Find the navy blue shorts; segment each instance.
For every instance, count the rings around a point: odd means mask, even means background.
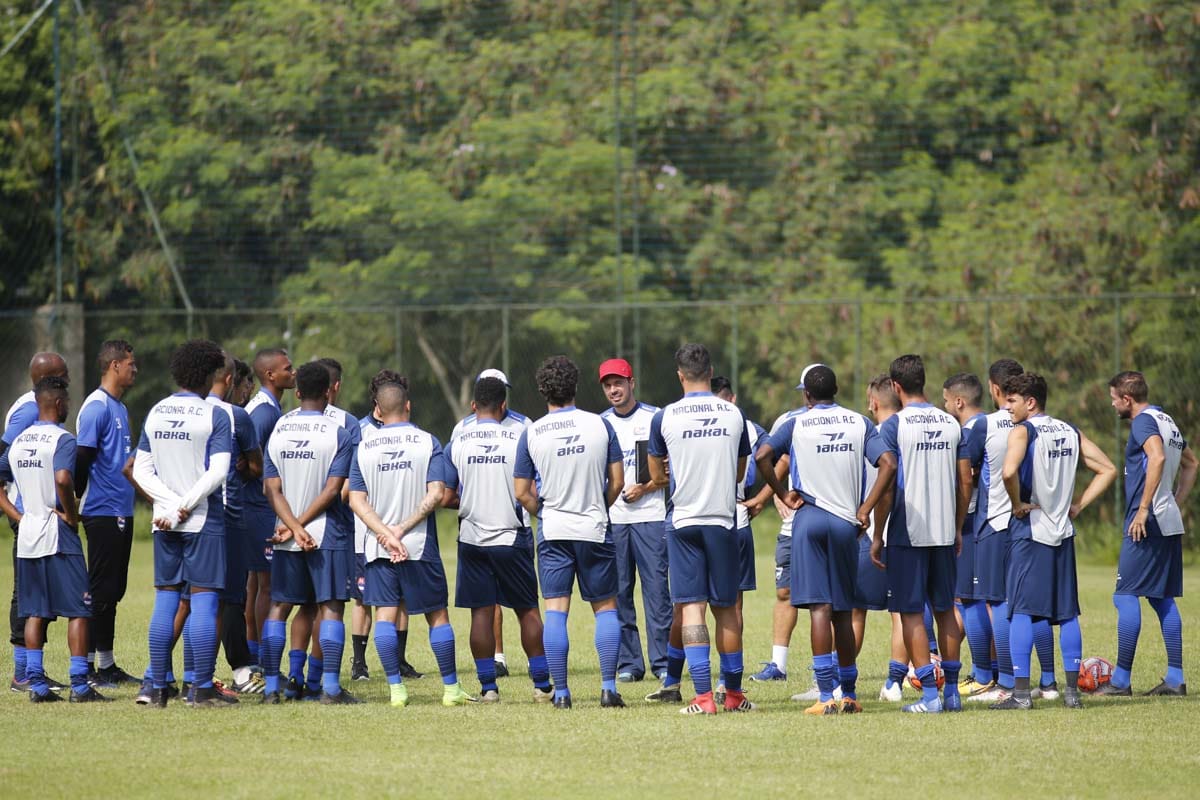
[[[887,579],[889,595],[888,610],[897,613],[924,613],[925,603],[929,603],[935,611],[949,611],[954,605],[955,571],[955,555],[953,545],[928,547],[916,547],[888,544],[886,548]]]
[[[1150,598],[1178,597],[1183,595],[1183,577],[1182,536],[1149,535],[1137,543],[1127,536],[1122,541],[1118,565],[1115,593]]]
[[[810,503],[806,503],[797,511],[793,521],[791,577],[790,598],[793,606],[802,607],[830,603],[834,611],[848,611],[856,607],[858,572],[858,526],[834,515]]]
[[[84,556],[80,554],[63,554],[59,553],[38,558],[17,558],[18,613],[22,617],[32,617],[49,620],[59,617],[74,618],[88,618],[92,616],[88,572]]]
[[[246,579],[248,570],[246,563],[248,552],[245,542],[247,536],[242,520],[238,517],[231,517],[227,514],[225,518],[225,586],[219,593],[221,601],[230,604],[243,604],[246,596]]]
[[[974,573],[976,542],[974,531],[974,515],[969,513],[963,526],[962,545],[961,553],[956,560],[956,579],[955,592],[956,598],[974,600]]]
[[[777,590],[790,589],[791,577],[791,565],[792,537],[780,534],[777,538],[775,554],[775,581]]]
[[[569,540],[551,540],[539,539],[537,546],[537,568],[543,597],[547,599],[570,596],[577,577],[581,598],[589,602],[605,600],[616,596],[619,589],[615,547],[609,532],[605,542],[599,543]]]
[[[1003,603],[1007,599],[1006,582],[1010,545],[1010,537],[1007,529],[996,531],[989,524],[985,524],[976,537],[974,548],[974,561],[972,598],[995,604]]]
[[[1070,537],[1055,547],[1028,539],[1012,539],[1007,580],[1009,617],[1015,614],[1025,614],[1035,618],[1044,618],[1055,624],[1067,621],[1079,616],[1074,538]],[[1014,519],[1012,525],[1019,522]]]
[[[395,564],[386,558],[379,558],[366,563],[366,578],[363,596],[365,605],[387,608],[396,607],[405,602],[409,615],[423,614],[447,608],[448,604],[448,588],[445,572],[440,558],[430,561],[406,560]]]
[[[252,572],[270,572],[275,548],[267,541],[274,535],[277,518],[272,511],[261,511],[243,507],[242,514],[243,527],[246,535],[246,568]]]
[[[756,577],[755,552],[753,530],[748,526],[737,530],[740,572],[739,591],[751,591],[756,589]]]
[[[186,583],[194,587],[219,591],[224,589],[226,578],[226,541],[224,535],[193,532],[155,531],[153,535],[154,547],[154,586],[175,586]]]
[[[674,529],[668,538],[670,594],[673,603],[705,602],[717,607],[730,607],[736,604],[741,569],[737,534],[733,529],[716,526],[692,526]]]
[[[855,608],[877,611],[888,610],[888,592],[887,573],[874,565],[870,557],[870,551],[872,539],[868,533],[859,537],[858,550],[858,590]],[[884,547],[883,560],[886,565],[887,548]]]
[[[346,557],[346,551],[317,549],[309,552],[280,550],[276,551],[271,562],[271,598],[273,602],[293,604],[308,604],[348,600],[351,580],[350,559]]]
[[[363,602],[365,583],[365,571],[366,565],[365,554],[355,552],[353,558],[353,568],[350,595],[352,599],[361,603]]]
[[[513,545],[481,546],[459,542],[455,605],[460,608],[482,608],[498,604],[515,610],[538,607],[537,586],[532,538],[529,534],[518,535]]]

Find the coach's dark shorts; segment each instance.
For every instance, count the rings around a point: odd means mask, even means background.
[[[739,591],[751,591],[756,589],[756,577],[755,552],[753,530],[748,526],[737,530],[740,575],[739,580]]]
[[[87,562],[92,600],[99,607],[119,603],[124,597],[127,586],[133,534],[133,518],[131,514],[127,516],[86,516],[82,518],[87,544]]]
[[[1025,614],[1035,618],[1044,618],[1052,623],[1061,623],[1079,616],[1074,537],[1069,537],[1057,546],[1046,545],[1027,538],[1014,538],[1011,543],[1008,578],[1008,607],[1010,620],[1013,614]],[[1011,526],[1019,528],[1019,521],[1014,519]]]
[[[225,515],[226,540],[225,551],[226,578],[224,587],[219,594],[222,602],[233,604],[243,604],[246,596],[247,561],[248,551],[246,544],[247,534],[240,516]]]
[[[49,620],[59,617],[74,618],[88,618],[92,616],[88,572],[83,554],[59,554],[36,558],[17,558],[18,612],[21,617],[33,617]]]
[[[736,604],[741,568],[737,535],[735,530],[718,526],[688,526],[674,529],[668,536],[670,600],[674,603],[706,602],[717,607],[728,607]]]
[[[834,611],[849,611],[856,606],[858,571],[858,526],[810,503],[806,503],[797,510],[793,520],[791,579],[790,596],[792,605],[799,607],[821,604],[831,604]]]
[[[273,602],[293,604],[307,604],[349,600],[351,573],[350,561],[345,550],[318,549],[307,551],[276,550],[271,561],[271,598]]]
[[[515,609],[534,608],[538,606],[536,573],[534,566],[534,554],[531,534],[527,532],[518,535],[513,545],[480,546],[459,541],[455,605],[460,608],[484,608],[496,604]]]
[[[1010,545],[1010,537],[1007,528],[997,531],[989,524],[985,524],[977,534],[974,549],[973,587],[972,598],[995,604],[1003,603],[1007,599],[1006,582]]]
[[[245,506],[242,511],[243,526],[246,534],[246,568],[252,572],[270,572],[275,548],[267,541],[274,535],[277,518],[273,512],[253,509]]]
[[[433,612],[448,607],[448,585],[440,557],[430,561],[410,560],[394,563],[384,557],[367,562],[363,604],[378,608],[398,607],[402,602],[406,604],[408,613],[413,615]]]
[[[1123,538],[1119,558],[1115,594],[1152,598],[1178,597],[1183,595],[1182,535],[1165,537],[1151,533],[1137,543],[1127,536]]]
[[[539,535],[537,546],[537,568],[543,597],[547,599],[570,596],[577,577],[581,598],[589,602],[605,600],[616,596],[618,589],[618,578],[615,548],[610,531],[603,543],[569,540],[546,540]]]
[[[859,537],[858,546],[858,570],[857,574],[858,588],[857,601],[854,608],[878,611],[888,610],[888,593],[887,572],[875,566],[870,557],[870,551],[872,539],[871,534],[865,534]],[[885,546],[882,557],[886,565],[887,548]]]
[[[224,534],[212,533],[164,531],[153,532],[154,548],[154,576],[155,586],[174,586],[185,583],[195,587],[219,591],[224,589],[226,577],[226,539]]]
[[[775,555],[775,581],[777,590],[782,589],[790,589],[791,577],[792,536],[788,535],[778,534]]]
[[[935,611],[949,611],[954,604],[955,570],[954,545],[923,547],[916,547],[888,544],[886,548],[887,579],[889,595],[888,610],[897,613],[924,613],[925,603],[929,603]]]
[[[973,513],[967,515],[963,528],[961,552],[956,560],[956,575],[955,596],[960,599],[976,599],[975,594],[974,569],[975,565],[976,537],[974,532],[975,518]]]

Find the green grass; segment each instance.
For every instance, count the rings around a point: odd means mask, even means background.
[[[772,796],[811,794],[882,796],[887,789],[900,796],[1124,796],[1195,797],[1200,760],[1194,741],[1200,726],[1199,700],[1094,700],[1079,714],[1045,702],[1029,714],[997,714],[974,706],[964,714],[925,718],[901,715],[894,706],[872,701],[886,670],[887,615],[871,614],[864,654],[859,663],[866,713],[855,718],[806,718],[788,696],[808,686],[807,620],[804,613],[793,644],[790,682],[750,686],[760,713],[696,719],[640,702],[652,682],[623,686],[629,709],[601,712],[591,616],[577,599],[571,618],[573,711],[565,714],[532,703],[514,622],[506,630],[513,676],[500,682],[505,701],[498,706],[442,709],[436,675],[410,683],[411,707],[392,710],[374,651],[370,651],[373,680],[353,687],[368,703],[351,709],[306,704],[196,712],[178,704],[164,712],[136,707],[129,689],[113,693],[120,701],[106,706],[30,706],[24,695],[0,694],[5,757],[0,764],[0,797],[114,795],[125,797],[218,795],[233,797],[377,796],[582,797]],[[140,540],[134,551],[130,591],[118,622],[118,659],[133,672],[146,664],[145,630],[152,602],[150,545]],[[1080,573],[1085,655],[1115,656],[1115,615],[1110,596],[1115,570],[1109,566],[1083,566]],[[747,665],[769,654],[775,528],[764,518],[758,536],[759,589],[746,602]],[[1156,619],[1147,607],[1133,687],[1143,689],[1155,684],[1166,665]],[[466,642],[467,615],[451,609],[465,686],[477,690]],[[435,670],[423,621],[413,621],[409,657],[420,669]],[[46,661],[52,675],[66,679],[65,626],[55,623]],[[1181,608],[1190,633],[1200,613],[1200,601],[1184,597]],[[444,525],[442,543],[450,576],[454,576],[452,525]],[[1200,649],[1189,634],[1185,662],[1196,665]],[[11,587],[10,564],[0,565],[0,587]],[[0,674],[11,674],[10,652],[5,648]],[[1200,570],[1188,569],[1188,581],[1200,578]]]

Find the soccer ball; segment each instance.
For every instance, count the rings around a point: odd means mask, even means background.
[[[1079,672],[1078,685],[1079,689],[1085,692],[1094,692],[1102,685],[1110,682],[1114,667],[1112,663],[1103,658],[1097,657],[1089,657],[1081,663]]]
[[[934,668],[937,687],[940,691],[944,687],[945,677],[941,665],[941,656],[935,653],[930,653],[931,663]],[[914,667],[910,664],[907,678],[911,687],[917,691],[921,691],[922,685],[916,674]]]

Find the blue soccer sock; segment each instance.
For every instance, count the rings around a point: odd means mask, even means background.
[[[817,682],[821,702],[827,702],[833,699],[833,690],[837,683],[838,671],[832,654],[815,654],[812,659],[813,668]]]
[[[247,639],[247,644],[253,664],[259,664],[260,652],[260,641]]]
[[[322,691],[322,687],[324,671],[324,658],[309,654],[307,656],[307,675],[301,673],[300,677],[305,687],[307,693],[315,695]],[[305,654],[301,651],[302,656]]]
[[[286,621],[269,619],[264,622],[263,635],[260,644],[261,665],[264,669],[265,693],[269,694],[278,692],[280,688],[280,676],[279,671],[286,640]]]
[[[1129,688],[1131,679],[1131,672],[1135,657],[1141,622],[1140,600],[1135,595],[1114,594],[1113,601],[1118,613],[1117,630],[1118,642],[1117,661],[1110,683],[1117,688]]]
[[[1037,653],[1041,671],[1039,682],[1040,686],[1048,686],[1055,682],[1055,668],[1054,637],[1052,627],[1047,619],[1039,619],[1033,623],[1033,632],[1034,646]]]
[[[200,688],[212,688],[216,661],[218,643],[217,632],[217,620],[219,601],[217,592],[194,592],[192,596],[190,616],[195,677],[195,685]]]
[[[1165,681],[1169,686],[1177,687],[1185,682],[1183,666],[1182,619],[1174,598],[1149,598],[1149,603],[1158,615],[1165,646],[1167,659],[1167,669]]]
[[[1007,602],[996,604],[991,604],[992,610],[992,623],[999,675],[997,681],[1001,687],[1011,690],[1015,687],[1010,638],[1010,623]]]
[[[331,696],[336,696],[342,691],[340,685],[340,673],[345,643],[345,627],[343,621],[324,619],[321,623],[319,631],[319,640],[323,655],[320,666],[321,682],[324,693]],[[310,666],[312,661],[310,656]]]
[[[498,690],[495,663],[494,657],[486,657],[481,659],[475,659],[476,671],[477,677],[481,687],[482,692]]]
[[[1083,647],[1081,629],[1077,617],[1060,623],[1059,637],[1067,683],[1069,687],[1074,688],[1077,684],[1078,674],[1082,660],[1082,653]]]
[[[681,685],[684,665],[686,661],[686,654],[683,649],[668,645],[667,650],[667,664],[666,677],[663,682],[664,687],[675,687]]]
[[[1015,679],[1028,679],[1030,674],[1033,645],[1033,619],[1027,614],[1013,614],[1010,623],[1010,641],[1011,657],[1013,665],[1013,675]]]
[[[708,642],[685,646],[685,656],[696,694],[702,695],[712,692],[710,657],[710,648]]]
[[[184,621],[181,631],[181,636],[183,648],[183,681],[187,684],[194,684],[195,680],[195,662],[193,646],[192,629],[192,616],[189,612],[189,616]]]
[[[941,664],[944,678],[943,696],[947,699],[959,696],[959,689],[958,684],[962,665],[961,661],[943,660]]]
[[[166,674],[170,666],[171,652],[174,642],[174,620],[180,601],[179,591],[163,590],[156,590],[155,601],[148,632],[152,682],[153,688],[160,689],[166,687]]]
[[[14,645],[13,649],[14,667],[14,679],[20,682],[27,680],[26,672],[27,668],[27,650],[24,646]]]
[[[616,609],[612,609],[599,612],[595,615],[595,624],[594,643],[599,659],[602,690],[616,691],[615,677],[617,668],[620,642],[620,623]]]
[[[439,667],[444,685],[454,685],[457,681],[455,658],[455,639],[453,631],[449,624],[445,624],[431,628],[429,632],[429,641]]]
[[[932,608],[927,602],[924,607],[923,616],[923,620],[929,644],[929,652],[933,654],[938,654],[938,647],[936,635],[934,627],[934,620]]]
[[[926,704],[931,704],[937,702],[939,698],[935,669],[932,663],[916,669],[916,676],[921,683],[922,699]]]
[[[858,671],[856,665],[841,666],[838,671],[840,684],[842,689],[843,697],[853,699],[857,699],[856,688],[856,684],[858,676]]]
[[[567,612],[547,609],[543,633],[543,642],[550,673],[554,684],[556,699],[570,695],[567,679],[567,663],[569,651],[569,641],[567,629]]]
[[[897,685],[902,686],[907,675],[908,667],[904,663],[893,660],[889,661],[888,672],[888,676],[885,687],[889,689],[893,686]]]
[[[550,688],[549,669],[547,661],[547,657],[543,654],[538,656],[532,656],[528,658],[528,667],[531,680],[536,688],[544,690]]]
[[[966,637],[971,654],[975,681],[983,686],[992,680],[991,665],[992,626],[988,615],[986,601],[971,600],[964,603],[963,618]]]
[[[44,673],[43,658],[43,650],[28,648],[26,652],[26,663],[25,670],[26,678],[30,683],[30,691],[40,696],[45,696],[49,691],[49,686]]]
[[[74,694],[79,695],[85,694],[89,688],[88,678],[89,668],[86,656],[70,656],[69,674],[71,690]]]
[[[720,670],[726,690],[732,692],[740,692],[742,688],[742,683],[744,671],[743,651],[737,651],[729,653],[719,653]]]
[[[307,658],[307,654],[304,650],[298,649],[290,649],[288,652],[288,660],[289,664],[287,676],[289,680],[294,679],[302,687],[305,683],[305,666]]]
[[[395,626],[387,624],[377,624],[375,628],[375,645],[383,668],[389,684],[398,684],[402,682],[400,671],[400,662],[397,636]]]

